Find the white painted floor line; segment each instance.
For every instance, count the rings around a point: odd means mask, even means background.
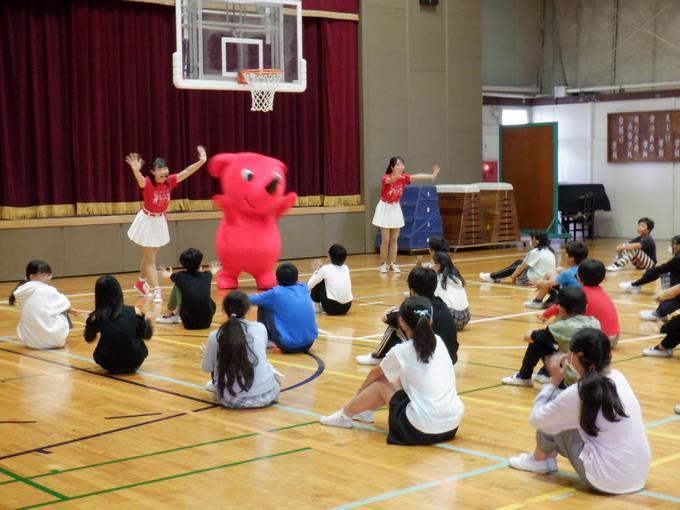
[[[381,304],[379,305],[384,305],[385,303],[381,301],[373,301],[375,302],[362,303],[358,303],[357,306],[363,306],[376,305]]]
[[[641,341],[646,340],[654,339],[655,338],[663,337],[666,335],[660,334],[656,334],[652,335],[644,336],[631,338],[629,339],[619,340],[618,344],[627,343],[632,343]]]
[[[523,345],[499,346],[477,346],[463,345],[459,345],[459,349],[468,349],[491,350],[526,350],[526,344]]]
[[[502,316],[485,318],[481,319],[471,320],[469,323],[471,324],[499,320],[516,317],[523,316],[532,315],[536,315],[538,312],[538,310],[531,310],[531,311],[514,314],[506,315]]]
[[[357,300],[370,299],[379,297],[394,296],[400,296],[405,297],[404,294],[405,291],[395,291],[393,292],[385,293],[363,296],[354,296],[354,299]]]

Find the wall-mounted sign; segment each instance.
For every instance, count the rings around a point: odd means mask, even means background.
[[[612,163],[645,162],[680,162],[680,110],[662,111],[608,113],[607,162]]]

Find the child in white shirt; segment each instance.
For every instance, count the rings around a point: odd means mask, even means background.
[[[41,349],[60,348],[64,346],[70,329],[70,321],[67,313],[71,306],[70,301],[55,288],[47,284],[52,278],[52,269],[46,262],[39,260],[32,260],[26,267],[26,279],[20,282],[9,297],[9,304],[14,305],[16,299],[20,299],[21,307],[21,314],[19,323],[17,327],[17,333],[23,344],[30,348]]]
[[[334,244],[327,250],[331,264],[321,265],[321,260],[317,261],[315,270],[307,284],[310,290],[311,297],[317,312],[323,311],[329,315],[344,315],[348,313],[351,307],[353,298],[349,268],[345,263],[347,251],[341,244]]]

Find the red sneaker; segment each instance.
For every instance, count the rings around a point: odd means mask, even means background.
[[[138,291],[144,296],[150,296],[151,294],[145,281],[139,280],[139,279],[134,283],[134,288]]]

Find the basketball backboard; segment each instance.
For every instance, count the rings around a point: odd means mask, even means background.
[[[173,55],[173,80],[176,88],[222,90],[251,90],[250,85],[237,82],[237,72],[247,69],[280,69],[284,73],[276,92],[303,92],[306,88],[306,64],[302,56],[302,31],[301,0],[176,0],[177,51]]]

